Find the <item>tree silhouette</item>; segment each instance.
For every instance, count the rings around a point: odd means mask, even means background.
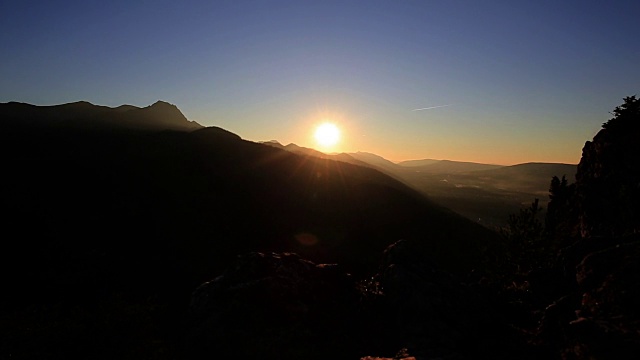
[[[518,213],[510,215],[507,222],[507,226],[501,229],[501,233],[507,242],[509,262],[516,266],[517,272],[526,272],[538,265],[538,254],[541,250],[541,243],[543,231],[543,225],[539,218],[543,208],[539,206],[539,199],[536,198],[529,207],[521,209]]]
[[[640,102],[634,94],[633,96],[625,97],[622,105],[616,107],[613,112],[614,117],[601,125],[605,129],[614,130],[625,129],[629,130],[629,128],[637,129],[640,125]]]

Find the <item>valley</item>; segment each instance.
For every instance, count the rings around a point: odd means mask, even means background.
[[[529,163],[506,166],[444,160],[425,159],[395,163],[375,154],[361,152],[351,153],[329,154],[291,144],[284,146],[275,141],[263,143],[302,155],[320,157],[374,168],[407,184],[435,202],[489,228],[496,229],[505,225],[509,215],[539,199],[541,206],[546,207],[549,200],[549,187],[552,177],[565,178],[570,182],[574,182],[577,165],[554,163]]]

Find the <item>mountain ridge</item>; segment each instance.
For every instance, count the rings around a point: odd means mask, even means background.
[[[176,106],[167,102],[158,100],[151,105],[144,107],[138,107],[131,105],[122,105],[115,107],[96,105],[86,101],[80,101],[56,105],[46,105],[42,106],[19,102],[0,103],[0,117],[3,122],[3,126],[39,126],[53,128],[77,127],[102,129],[114,127],[132,129],[190,131],[204,127],[194,121],[188,120]]]
[[[316,154],[316,156],[325,157],[335,156],[343,154],[349,155],[355,159],[370,165],[386,167],[402,167],[408,170],[425,169],[434,172],[441,172],[446,171],[451,172],[451,170],[444,170],[433,165],[440,164],[445,164],[463,167],[468,166],[477,168],[473,169],[465,168],[459,169],[455,169],[454,172],[471,172],[514,167],[556,165],[577,166],[577,164],[573,164],[557,162],[552,162],[532,161],[509,165],[504,165],[444,159],[424,159],[406,160],[394,162],[374,153],[360,151],[354,152],[332,153],[325,153],[315,149],[302,147],[294,143],[283,145],[279,141],[275,140],[261,141],[259,143],[269,145],[293,152]]]
[[[229,237],[236,228],[249,243],[256,245],[251,220],[263,227],[264,247],[277,246],[279,250],[295,250],[317,261],[365,262],[371,264],[372,259],[362,256],[358,258],[328,250],[347,246],[368,253],[377,247],[376,253],[392,241],[384,237],[421,236],[428,233],[434,247],[451,246],[439,243],[449,236],[467,243],[466,237],[492,238],[496,235],[431,201],[417,191],[375,169],[352,164],[329,157],[325,158],[284,152],[274,147],[243,140],[238,135],[217,127],[200,127],[194,131],[163,132],[165,122],[157,121],[160,125],[131,132],[120,124],[117,110],[82,102],[63,105],[73,109],[89,109],[89,115],[83,112],[66,114],[57,107],[17,106],[27,110],[22,114],[6,110],[7,104],[0,104],[5,154],[17,153],[15,157],[7,159],[11,175],[7,188],[17,189],[6,196],[17,204],[17,214],[33,214],[19,197],[51,200],[41,204],[43,214],[53,219],[66,212],[100,228],[108,228],[88,209],[107,218],[114,218],[144,233],[137,223],[156,222],[152,215],[164,208],[165,214],[156,214],[164,223],[150,227],[168,228],[165,233],[152,232],[162,239],[180,231],[171,224],[170,217],[200,224],[186,231],[199,237],[210,232],[209,227],[215,223]],[[144,108],[132,109],[128,106],[115,108],[133,117],[132,122],[150,121],[161,110],[175,112],[171,118],[182,121],[183,116],[174,105],[160,102]],[[330,237],[314,249],[296,244],[296,233],[315,233],[319,239]],[[448,222],[457,224],[453,233],[465,228],[468,236],[456,236],[450,231],[439,233],[434,230]],[[105,121],[91,132],[86,132],[86,123],[103,118],[105,111],[117,121]],[[35,185],[34,179],[50,179],[39,173],[58,174],[44,187]],[[203,214],[213,214],[215,221],[204,229]],[[80,117],[57,128],[57,121],[75,115]],[[437,218],[442,220],[431,230],[424,226]],[[354,236],[353,243],[342,243],[337,239]],[[72,184],[77,184],[86,194],[80,197]],[[43,132],[53,123],[56,133]],[[48,110],[54,113],[38,118],[32,118]],[[58,199],[57,193],[67,193],[66,200]],[[87,209],[80,214],[71,204]],[[410,222],[421,216],[427,216],[422,222]],[[59,225],[74,235],[77,230]],[[141,209],[153,210],[149,214],[139,213]],[[53,203],[63,208],[55,212]],[[136,213],[140,220],[127,217]],[[89,201],[92,197],[101,201],[94,203]],[[451,256],[468,256],[451,252]],[[60,188],[53,193],[52,186]],[[199,208],[203,213],[193,213]]]
[[[569,164],[534,162],[512,165],[499,165],[431,159],[413,160],[406,162],[394,163],[376,154],[364,152],[354,152],[342,157],[320,153],[322,157],[370,167],[378,170],[414,188],[430,199],[470,219],[491,228],[505,226],[510,214],[517,212],[536,198],[540,199],[540,203],[543,207],[548,201],[549,185],[553,176],[561,177],[565,175],[570,182],[576,173],[577,165]],[[279,147],[284,150],[312,155],[319,152],[312,149],[303,150],[295,144],[284,146],[276,142],[271,142],[272,146]]]

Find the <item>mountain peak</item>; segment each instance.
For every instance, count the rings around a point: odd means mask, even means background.
[[[161,100],[159,100],[157,101],[148,107],[167,107],[176,108],[177,110],[177,106],[168,102]]]
[[[80,101],[72,102],[67,104],[67,105],[71,105],[88,106],[93,106],[95,105],[87,101],[83,100]]]
[[[178,113],[180,117],[184,117],[186,119],[182,113],[176,105],[160,100],[159,100],[154,103],[142,109],[147,109],[157,111],[169,112],[173,112],[176,116]]]
[[[152,123],[155,125],[162,125],[168,128],[174,129],[191,130],[202,128],[201,125],[193,121],[189,121],[179,109],[176,105],[160,100],[159,100],[151,105],[134,111],[138,117],[141,117],[145,122]]]

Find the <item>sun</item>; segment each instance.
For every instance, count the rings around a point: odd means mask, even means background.
[[[315,139],[319,146],[326,147],[331,147],[335,145],[339,142],[340,138],[340,131],[338,127],[332,123],[326,122],[319,125],[316,129],[314,135]]]

